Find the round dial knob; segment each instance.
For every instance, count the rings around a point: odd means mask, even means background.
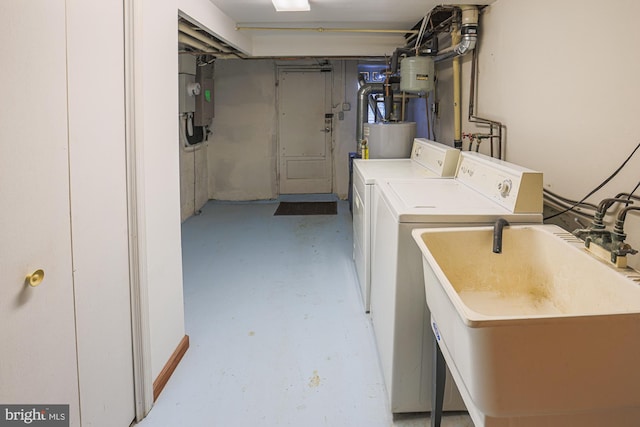
[[[504,179],[498,186],[498,188],[502,197],[506,197],[508,196],[510,192],[512,187],[512,181],[508,179]]]

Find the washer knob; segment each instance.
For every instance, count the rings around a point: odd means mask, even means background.
[[[504,198],[508,196],[510,192],[512,187],[512,183],[510,179],[506,179],[502,181],[502,182],[498,184],[498,190],[500,191],[500,195]]]

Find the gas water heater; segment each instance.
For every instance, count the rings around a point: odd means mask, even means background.
[[[381,122],[379,123],[365,123],[363,130],[363,138],[366,142],[368,150],[368,157],[372,159],[377,158],[409,158],[411,153],[412,144],[416,134],[416,122]]]

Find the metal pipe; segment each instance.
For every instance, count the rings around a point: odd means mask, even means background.
[[[387,74],[387,76],[384,83],[385,91],[384,103],[385,107],[385,121],[391,121],[393,113],[395,102],[394,97],[394,93],[392,85],[400,82],[400,77]],[[395,122],[397,119],[397,115],[393,119]]]
[[[460,33],[462,40],[458,39],[454,41],[452,34],[452,47],[442,50],[439,54],[434,57],[434,61],[438,62],[464,55],[475,49],[477,39],[478,23],[478,10],[476,6],[466,5],[460,7],[462,14],[462,25],[460,29]]]
[[[435,62],[441,62],[450,59],[465,55],[472,50],[475,49],[476,43],[476,38],[463,38],[458,44],[454,46],[440,51],[441,53],[435,56],[434,59]]]
[[[469,104],[469,110],[468,121],[471,123],[478,123],[488,125],[490,126],[491,157],[494,157],[493,139],[498,139],[498,153],[497,158],[502,159],[502,123],[497,121],[492,120],[481,117],[475,115],[475,89],[477,77],[477,56],[478,58],[477,50],[474,50],[472,54],[471,79],[470,83]],[[492,134],[495,126],[497,129],[497,135]]]
[[[241,31],[249,30],[250,31],[284,31],[329,32],[361,33],[388,33],[411,34],[416,34],[420,31],[416,30],[388,29],[357,29],[341,28],[307,27],[265,27],[243,26],[236,26],[236,30]]]
[[[225,47],[206,36],[183,23],[179,23],[178,26],[179,31],[212,47],[221,52],[228,53],[232,51]]]
[[[202,51],[206,51],[210,50],[210,46],[208,46],[200,42],[185,34],[179,32],[178,36],[178,40],[179,42]]]
[[[615,224],[613,234],[616,235],[622,242],[626,238],[626,234],[624,232],[624,224],[626,216],[629,211],[640,211],[640,206],[627,206],[621,210],[618,214]],[[637,253],[637,251],[634,252]]]
[[[452,68],[453,70],[453,98],[454,120],[454,148],[462,149],[462,145],[461,128],[462,128],[461,117],[461,77],[460,60],[457,56],[453,58]],[[460,41],[460,35],[456,24],[452,28],[452,44],[457,45]]]
[[[356,132],[357,148],[359,152],[363,136],[364,124],[366,120],[367,116],[368,99],[370,94],[375,93],[383,93],[384,87],[382,83],[370,83],[366,84],[363,84],[358,91],[357,99],[356,124]]]
[[[503,234],[503,230],[505,226],[510,226],[509,222],[505,219],[500,216],[496,221],[494,225],[493,238],[493,247],[492,249],[493,253],[499,254],[502,253]]]
[[[403,47],[406,49],[413,49],[420,45],[423,40],[428,40],[434,35],[442,32],[451,25],[455,17],[455,13],[456,7],[454,6],[441,5],[433,8],[429,13],[431,15],[438,12],[446,11],[450,11],[451,15],[435,27],[431,28],[426,28],[420,40],[419,41],[417,35],[409,36],[407,44]],[[417,34],[416,32],[411,34]]]
[[[180,50],[177,54],[187,54],[197,56],[204,55],[208,55],[215,56],[216,59],[237,59],[240,57],[236,54],[231,53],[225,54],[221,53],[217,51],[192,51]]]

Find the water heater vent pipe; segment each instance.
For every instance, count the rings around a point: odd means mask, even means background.
[[[384,93],[384,85],[381,83],[369,83],[367,84],[363,84],[358,91],[357,102],[357,107],[356,118],[357,122],[356,127],[356,136],[358,152],[360,151],[360,144],[362,143],[364,128],[364,124],[368,116],[368,99],[370,94],[377,93]]]
[[[476,46],[478,31],[478,10],[476,6],[470,5],[464,5],[460,7],[462,14],[462,24],[460,30],[461,40],[449,48],[443,49],[434,57],[434,61],[438,62],[464,55],[473,50]]]

